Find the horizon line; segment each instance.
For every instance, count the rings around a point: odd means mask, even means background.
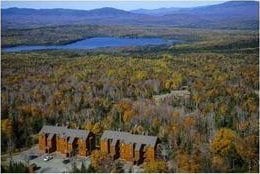
[[[103,8],[111,8],[118,9],[126,11],[130,11],[142,9],[148,10],[152,10],[164,8],[193,8],[206,6],[215,5],[221,4],[227,2],[231,2],[227,0],[209,1],[204,1],[198,0],[200,1],[159,1],[161,2],[155,1],[117,1],[119,2],[111,1],[102,1],[105,2],[99,1],[47,1],[50,3],[46,3],[46,1],[22,1],[8,1],[2,1],[1,9],[17,8],[30,9],[40,10],[43,9],[62,9],[81,10],[85,10],[85,11]],[[77,2],[81,2],[82,3],[77,3]]]

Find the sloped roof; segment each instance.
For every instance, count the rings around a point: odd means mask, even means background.
[[[182,97],[186,98],[190,97],[191,93],[189,90],[183,89],[185,90],[174,90],[169,93],[157,95],[154,95],[153,98],[155,100],[163,100],[167,98],[178,97]]]
[[[106,130],[101,137],[101,140],[111,139],[115,140],[119,140],[126,143],[131,143],[142,144],[149,145],[153,147],[155,146],[158,138],[156,136],[140,135],[133,134],[126,132],[122,132],[116,131]]]
[[[46,125],[44,126],[43,126],[40,132],[40,133],[49,134],[56,134],[62,137],[70,137],[71,141],[75,140],[74,139],[74,138],[78,138],[87,139],[87,136],[88,138],[90,132],[85,130],[72,129],[68,129],[67,127],[56,126],[52,126]]]

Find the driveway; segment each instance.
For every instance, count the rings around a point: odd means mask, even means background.
[[[72,165],[75,161],[76,166],[80,169],[83,161],[83,163],[87,169],[88,168],[90,164],[90,158],[88,157],[74,157],[67,163],[62,162],[67,158],[63,155],[57,152],[56,152],[49,154],[53,156],[53,159],[46,161],[43,160],[44,158],[47,154],[40,153],[37,146],[34,146],[34,147],[30,149],[20,153],[19,155],[13,156],[13,160],[18,162],[19,161],[26,163],[29,161],[29,164],[35,163],[37,166],[38,167],[40,167],[34,172],[41,173],[60,173],[67,172],[67,173],[72,171]],[[36,158],[29,160],[28,156],[31,156],[29,155],[34,155]]]

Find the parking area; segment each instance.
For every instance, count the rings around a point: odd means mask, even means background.
[[[14,161],[18,162],[22,162],[30,165],[35,164],[35,172],[38,173],[71,173],[73,164],[76,164],[77,168],[80,169],[83,162],[85,168],[88,168],[90,164],[90,157],[77,157],[67,158],[62,154],[55,152],[50,154],[46,154],[38,150],[38,146],[34,146],[34,147],[22,152],[17,155],[15,155],[12,157]],[[141,166],[132,165],[132,163],[124,160],[120,160],[123,164],[124,173],[125,172],[129,172],[138,173],[143,172],[143,170]],[[43,160],[48,156],[52,156],[52,158],[48,160]],[[7,162],[9,161],[4,161]]]
[[[31,164],[34,163],[40,168],[36,170],[36,172],[43,173],[43,172],[54,173],[71,172],[72,168],[72,163],[73,165],[74,161],[78,168],[80,168],[83,162],[87,169],[90,163],[90,162],[89,158],[75,158],[72,160],[66,160],[66,158],[61,155],[57,153],[50,154],[53,156],[53,157],[54,158],[48,161],[44,161],[44,157],[47,155],[43,155],[30,161]]]
[[[44,160],[48,154],[40,153],[37,146],[34,147],[15,156],[13,158],[14,161],[20,161],[28,164],[36,164],[36,171],[34,172],[41,173],[57,173],[70,172],[72,171],[72,167],[74,163],[76,164],[77,168],[81,168],[82,163],[84,164],[87,169],[90,164],[90,158],[88,157],[77,157],[67,158],[63,155],[56,152],[50,154],[53,158],[49,160]]]

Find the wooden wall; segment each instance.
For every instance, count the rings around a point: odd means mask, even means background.
[[[44,151],[45,151],[46,145],[47,145],[46,142],[46,138],[45,134],[39,134],[39,150]]]
[[[120,158],[125,160],[128,161],[136,162],[139,163],[144,161],[142,160],[149,161],[153,161],[157,158],[156,157],[155,151],[156,147],[147,146],[146,148],[141,147],[140,151],[134,149],[134,145],[132,144],[120,143],[119,150],[120,150],[119,155]],[[119,149],[114,146],[111,146],[108,142],[107,140],[101,140],[100,143],[100,148],[101,152],[113,155],[111,156],[118,154],[115,152]],[[110,149],[109,147],[110,145]],[[110,150],[110,153],[109,152]]]
[[[79,155],[82,156],[86,156],[90,154],[89,152],[88,154],[87,143],[85,140],[81,139],[79,139],[78,143],[79,151]]]
[[[57,137],[57,151],[61,153],[65,154],[69,152],[68,149],[68,145],[67,138],[65,137]]]
[[[101,152],[108,154],[110,153],[109,149],[108,145],[109,147],[108,141],[106,140],[101,140],[100,143],[100,148]]]
[[[149,146],[145,148],[145,161],[154,161],[155,159],[155,148],[150,146]]]
[[[39,139],[38,137],[39,143],[39,150],[46,151],[44,150],[49,149],[49,152],[52,152],[57,151],[63,154],[67,154],[66,155],[72,151],[73,149],[74,148],[78,146],[78,155],[82,156],[86,156],[91,154],[91,151],[95,149],[95,138],[94,134],[90,134],[87,140],[79,139],[75,138],[75,139],[72,144],[70,143],[68,143],[68,138],[66,137],[60,137],[56,135],[50,140],[46,137],[48,136],[44,134],[39,134]]]
[[[91,151],[95,149],[95,138],[94,134],[90,134],[90,135],[87,140],[79,139],[75,140],[72,144],[68,143],[68,141],[66,137],[60,137],[55,135],[52,139],[53,140],[48,140],[46,135],[44,134],[39,134],[39,150],[43,150],[44,151],[48,146],[49,148],[50,152],[57,151],[63,154],[71,153],[70,152],[74,149],[72,148],[78,147],[78,155],[83,156],[87,156],[91,154]],[[140,151],[139,151],[133,148],[135,147],[133,144],[121,143],[118,141],[115,146],[111,146],[111,142],[107,140],[100,140],[100,148],[101,152],[108,154],[115,155],[114,157],[115,159],[119,157],[127,161],[138,162],[143,161],[143,157],[145,161],[153,161],[157,158],[156,157],[155,151],[156,147],[146,146],[143,150],[143,146]]]
[[[128,161],[134,161],[134,153],[133,144],[127,144],[121,143],[120,149],[121,149],[120,153],[120,157],[123,159],[127,160]]]

